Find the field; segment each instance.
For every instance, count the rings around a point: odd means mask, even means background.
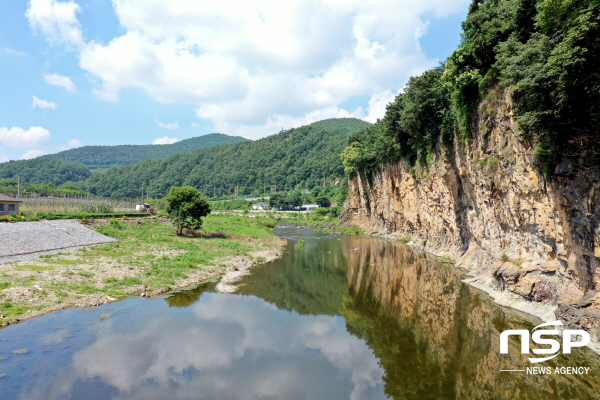
[[[96,305],[132,295],[148,296],[181,287],[232,271],[236,268],[244,268],[276,258],[285,242],[269,231],[277,225],[273,218],[250,218],[222,215],[210,215],[204,219],[203,230],[184,237],[176,236],[174,227],[167,221],[155,218],[140,219],[125,221],[113,219],[109,222],[97,222],[95,228],[98,232],[116,238],[119,242],[77,250],[62,254],[44,256],[31,260],[0,265],[0,323],[24,319],[62,308]]]
[[[136,203],[130,200],[120,200],[97,197],[86,195],[80,195],[70,194],[64,195],[43,197],[36,194],[26,194],[20,196],[21,203],[20,210],[31,212],[110,212],[115,211],[134,212]],[[16,197],[16,195],[11,196]]]

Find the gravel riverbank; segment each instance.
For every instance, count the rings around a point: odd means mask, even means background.
[[[41,221],[39,222],[5,223],[0,224],[0,264],[15,261],[21,261],[38,257],[43,254],[50,254],[65,250],[69,251],[86,246],[109,243],[116,241],[116,239],[103,235],[75,221]]]

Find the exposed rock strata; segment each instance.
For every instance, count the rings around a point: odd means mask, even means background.
[[[551,183],[546,181],[534,153],[535,144],[523,139],[513,120],[512,106],[508,98],[500,98],[492,114],[482,112],[472,127],[472,136],[463,145],[458,137],[452,150],[439,148],[438,155],[427,168],[412,168],[404,162],[385,165],[382,170],[368,179],[362,172],[350,182],[350,200],[342,216],[343,224],[353,224],[370,231],[402,238],[410,237],[411,243],[441,255],[451,256],[457,260],[457,265],[468,268],[471,283],[500,297],[513,298],[539,305],[537,314],[545,319],[558,317],[572,326],[584,328],[597,337],[600,330],[600,269],[600,241],[598,237],[600,217],[600,177],[593,171],[575,167],[566,159],[557,167]]]

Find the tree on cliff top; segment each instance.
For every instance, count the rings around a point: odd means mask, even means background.
[[[183,187],[172,187],[167,195],[165,199],[167,203],[166,210],[169,216],[173,221],[177,229],[177,235],[181,236],[184,228],[191,229],[199,229],[202,224],[202,218],[210,213],[210,205],[198,190],[190,186]]]

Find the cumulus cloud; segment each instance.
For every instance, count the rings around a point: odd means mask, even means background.
[[[69,77],[60,75],[55,73],[51,74],[45,74],[44,77],[45,82],[51,85],[59,86],[63,87],[67,90],[72,92],[76,92],[76,86]]]
[[[180,140],[177,138],[171,138],[167,136],[163,136],[165,137],[158,138],[153,141],[152,144],[155,145],[172,144],[177,142]]]
[[[224,0],[217,2],[194,2],[187,0],[113,0],[114,11],[125,33],[105,44],[91,41],[80,46],[81,30],[76,17],[79,7],[71,1],[62,3],[62,13],[52,12],[60,3],[52,0],[31,1],[28,16],[32,27],[48,36],[54,42],[78,44],[80,67],[96,79],[95,93],[101,99],[117,101],[121,90],[132,87],[142,89],[159,102],[197,105],[196,114],[199,118],[212,121],[215,127],[228,127],[227,133],[254,138],[274,133],[273,126],[286,122],[293,125],[320,115],[338,117],[351,115],[339,106],[353,96],[372,96],[367,110],[357,110],[352,115],[374,121],[385,113],[384,103],[404,86],[408,78],[436,65],[437,61],[426,57],[418,40],[427,33],[428,24],[423,15],[446,16],[463,9],[468,0],[383,0],[376,2],[365,0],[305,0],[241,2],[237,0]]]
[[[65,144],[67,145],[57,146],[57,150],[60,151],[68,150],[74,148],[83,146],[83,144],[80,140],[76,139],[71,139]]]
[[[35,32],[39,32],[46,36],[47,40],[53,43],[60,44],[68,44],[78,46],[83,46],[84,42],[82,38],[81,26],[75,15],[82,10],[79,5],[73,1],[39,0],[30,0],[28,8],[25,15],[28,19],[30,25]]]
[[[28,147],[33,146],[51,137],[50,132],[39,126],[34,127],[30,127],[27,131],[20,127],[13,127],[9,129],[6,127],[0,127],[0,139],[7,147]]]
[[[70,148],[80,147],[84,145],[83,144],[80,140],[76,139],[72,139],[68,141],[67,144]]]
[[[138,332],[132,333],[118,329],[122,322],[118,313],[113,317],[115,325],[108,323],[89,329],[94,340],[72,354],[72,364],[66,366],[61,380],[43,379],[41,384],[25,390],[23,398],[71,398],[79,382],[94,379],[119,390],[118,399],[177,398],[236,398],[253,399],[276,398],[339,399],[385,399],[382,380],[384,372],[373,352],[364,341],[348,333],[345,327],[334,318],[325,316],[300,316],[295,313],[280,312],[275,306],[255,297],[217,294],[210,294],[186,311],[186,318],[176,318],[170,315],[161,315],[161,319],[150,317]],[[56,343],[61,340],[60,335],[45,336],[44,342]],[[39,373],[44,377],[49,373],[47,367]]]
[[[49,102],[45,100],[40,99],[34,95],[33,97],[33,101],[32,106],[33,108],[37,107],[45,109],[47,108],[54,109],[55,109],[59,106],[55,103]]]
[[[165,123],[157,120],[156,123],[161,127],[165,129],[171,130],[175,130],[179,129],[179,125],[178,122],[170,123]]]
[[[41,150],[28,150],[21,158],[21,160],[27,160],[35,158],[46,154],[46,152]]]

